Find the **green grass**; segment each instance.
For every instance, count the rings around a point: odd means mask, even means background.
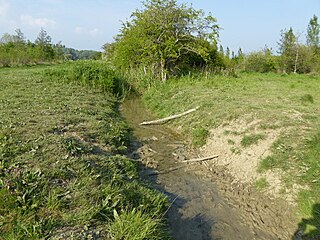
[[[206,142],[207,138],[209,134],[209,131],[207,129],[200,127],[193,129],[191,135],[192,143],[194,147],[199,147],[203,146]]]
[[[249,135],[244,135],[242,138],[240,143],[242,147],[246,147],[245,148],[258,143],[260,139],[261,140],[263,140],[267,137],[263,134],[251,134]]]
[[[313,206],[320,203],[320,183],[319,146],[320,109],[318,105],[320,97],[320,76],[312,75],[281,75],[273,73],[261,74],[251,73],[242,73],[237,78],[217,76],[190,75],[176,79],[171,79],[165,84],[158,84],[144,92],[144,99],[146,106],[160,117],[168,116],[196,106],[201,106],[197,112],[176,120],[170,123],[171,127],[179,129],[186,136],[192,139],[193,129],[201,128],[210,129],[227,124],[236,119],[241,119],[246,121],[259,120],[259,128],[266,131],[277,130],[281,131],[280,137],[272,146],[272,154],[266,158],[262,160],[257,170],[261,172],[268,170],[282,169],[285,173],[284,186],[289,187],[299,183],[307,188],[300,196],[298,200],[301,217],[312,216]],[[259,135],[244,135],[240,145],[245,147],[255,144],[265,136]],[[241,133],[229,131],[224,134],[246,134],[245,132]],[[233,147],[232,151],[236,153],[237,149]],[[316,215],[317,221],[320,215]]]
[[[117,111],[117,100],[114,96],[114,92],[103,87],[76,83],[76,81],[61,81],[55,76],[48,77],[48,72],[57,74],[63,68],[73,68],[69,64],[64,66],[0,69],[0,179],[0,239],[85,239],[90,236],[100,239],[106,239],[117,232],[127,237],[121,239],[136,239],[137,234],[133,229],[138,226],[154,236],[166,236],[163,225],[164,216],[167,206],[167,197],[153,189],[139,178],[137,164],[124,156],[130,139],[131,131]],[[125,213],[135,220],[126,222],[126,228],[132,229],[129,233],[119,232],[115,226],[125,220]],[[115,217],[114,212],[119,213],[120,220]]]
[[[261,178],[257,180],[256,180],[254,184],[255,188],[259,190],[262,190],[269,186],[269,183],[268,183],[266,178]]]

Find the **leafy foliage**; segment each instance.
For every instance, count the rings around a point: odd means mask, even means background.
[[[3,35],[0,42],[0,66],[6,67],[10,66],[31,64],[49,62],[51,62],[58,59],[58,56],[51,42],[51,38],[45,30],[41,29],[38,37],[34,43],[27,41],[24,35],[20,29],[17,29],[14,35],[6,34]]]
[[[253,52],[249,54],[245,57],[244,63],[244,70],[248,72],[258,72],[262,73],[271,72],[276,70],[276,62],[275,58],[272,54],[271,50],[267,48],[262,51],[257,52]]]
[[[85,50],[76,50],[71,48],[67,48],[60,42],[54,45],[50,36],[44,29],[41,29],[35,41],[33,42],[26,40],[26,37],[20,29],[17,29],[13,35],[6,33],[1,37],[0,42],[0,67],[5,67],[25,65],[30,65],[44,63],[50,63],[64,61],[68,60],[91,59],[101,59],[101,54],[100,52]]]
[[[111,45],[105,45],[108,51],[107,55],[118,68],[125,70],[142,67],[146,69],[151,69],[155,76],[161,78],[164,82],[167,78],[167,74],[175,74],[180,72],[193,66],[200,66],[209,63],[214,63],[217,57],[217,49],[216,45],[217,41],[219,27],[216,23],[216,19],[210,15],[206,16],[203,11],[194,9],[183,4],[179,5],[176,0],[148,0],[144,2],[144,9],[133,12],[131,21],[124,23],[120,30],[120,34],[116,37],[116,42]]]
[[[307,30],[307,45],[313,49],[316,53],[320,53],[320,25],[318,22],[318,17],[315,15],[310,19],[309,24]]]

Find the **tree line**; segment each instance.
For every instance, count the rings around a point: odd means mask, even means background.
[[[51,36],[42,28],[34,42],[27,40],[23,32],[19,29],[15,30],[15,34],[9,34],[7,33],[3,34],[0,40],[0,67],[5,67],[23,65],[46,63],[50,63],[54,62],[70,60],[87,59],[97,59],[101,58],[101,53],[96,51],[82,50],[76,50],[72,48],[68,48],[61,44],[61,42],[53,45]]]
[[[312,17],[307,28],[307,41],[305,45],[301,41],[302,34],[294,32],[292,28],[282,30],[280,34],[279,49],[277,53],[267,47],[260,51],[244,54],[240,48],[237,53],[231,52],[228,47],[225,51],[221,45],[219,48],[219,26],[216,19],[210,14],[206,14],[201,10],[197,10],[184,4],[180,4],[175,0],[145,0],[143,4],[143,9],[137,10],[132,13],[130,20],[123,23],[121,28],[113,43],[104,44],[104,58],[122,71],[137,71],[149,73],[156,78],[164,81],[170,76],[175,76],[198,70],[209,69],[215,72],[227,72],[231,70],[254,72],[270,72],[301,73],[320,72],[320,47],[319,34],[320,28],[317,15]]]
[[[305,36],[306,38],[306,44],[302,43],[302,39],[303,33],[295,32],[292,27],[280,31],[280,39],[278,43],[278,49],[277,54],[273,53],[271,49],[266,46],[262,51],[253,52],[243,57],[239,67],[247,71],[262,72],[270,72],[272,71],[284,73],[320,73],[320,25],[318,21],[318,17],[315,15],[310,19]]]

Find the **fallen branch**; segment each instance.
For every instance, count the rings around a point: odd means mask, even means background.
[[[184,163],[199,162],[209,160],[211,160],[219,157],[218,155],[214,155],[214,156],[205,157],[196,159],[191,159],[182,161],[180,162]]]
[[[138,125],[150,125],[161,124],[174,119],[184,116],[193,112],[199,109],[199,107],[195,107],[197,108],[191,109],[189,110],[179,114],[170,116],[165,118],[152,121],[143,122]]]

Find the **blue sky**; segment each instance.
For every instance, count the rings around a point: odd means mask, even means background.
[[[135,9],[140,9],[142,5],[140,0],[18,0],[0,0],[0,35],[7,33],[13,34],[15,29],[20,28],[30,40],[34,40],[42,26],[52,38],[54,43],[60,41],[67,46],[79,49],[89,49],[100,50],[102,45],[107,42],[111,42],[121,26],[121,20],[126,20]],[[315,14],[320,18],[320,0],[270,0],[266,1],[260,0],[191,0],[187,1],[179,0],[179,2],[190,3],[196,9],[200,8],[212,13],[216,17],[221,28],[220,41],[225,48],[229,46],[231,50],[237,51],[240,46],[246,52],[262,49],[266,45],[276,50],[281,29],[292,27],[297,32],[301,33],[301,41],[305,41],[306,28],[311,17]]]

